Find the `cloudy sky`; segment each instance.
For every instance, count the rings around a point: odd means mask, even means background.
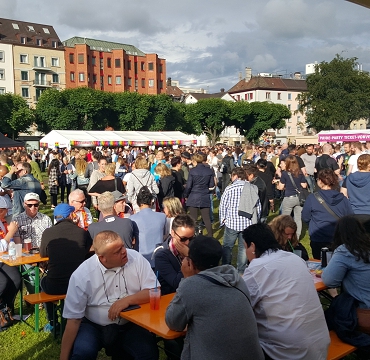
[[[342,0],[189,0],[185,1],[167,0],[61,0],[0,0],[1,17],[44,24],[53,25],[61,40],[76,36],[80,36],[135,45],[141,50],[147,53],[156,53],[167,60],[167,76],[180,81],[180,85],[206,89],[210,92],[218,92],[220,88],[230,89],[239,79],[239,73],[245,74],[245,67],[251,67],[253,75],[262,72],[288,74],[298,71],[304,72],[306,63],[329,61],[338,53],[345,57],[357,57],[364,70],[370,70],[370,9]]]

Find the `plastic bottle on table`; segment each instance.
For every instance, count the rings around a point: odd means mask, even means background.
[[[12,260],[16,260],[16,249],[15,244],[13,238],[11,238],[8,247],[8,251],[9,259]]]

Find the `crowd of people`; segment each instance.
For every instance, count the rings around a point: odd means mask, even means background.
[[[370,218],[369,178],[370,170],[370,143],[363,144],[354,142],[335,146],[329,144],[300,146],[291,145],[230,147],[223,145],[212,147],[167,147],[155,149],[124,148],[104,149],[59,149],[44,151],[2,151],[0,155],[0,250],[6,252],[10,241],[23,244],[29,242],[49,259],[41,283],[42,290],[50,294],[67,294],[63,315],[67,323],[62,342],[61,359],[93,359],[103,347],[112,358],[158,359],[158,352],[154,337],[144,329],[119,317],[120,310],[149,301],[149,289],[155,287],[157,274],[163,295],[177,292],[166,313],[166,322],[171,329],[182,331],[187,328],[187,337],[163,342],[168,359],[225,359],[326,359],[330,338],[323,311],[310,274],[305,263],[311,256],[320,261],[322,248],[329,247],[334,253],[322,276],[324,283],[331,287],[343,286],[342,293],[356,300],[355,307],[365,311],[370,309],[370,239],[366,226]],[[14,300],[21,286],[21,275],[17,268],[0,263],[0,306],[14,311]],[[60,330],[58,319],[54,321],[51,304],[45,304],[48,320],[43,331]],[[213,206],[216,198],[219,202],[218,226],[224,230],[221,243],[212,238],[217,218]],[[311,250],[306,249],[300,241],[303,236],[302,221],[308,224]],[[32,270],[27,279],[27,291],[35,291]],[[53,210],[52,218],[39,211],[42,203]],[[237,241],[236,269],[232,264],[232,253]],[[280,214],[269,221],[269,215],[277,210]],[[41,169],[46,172],[44,185]]]

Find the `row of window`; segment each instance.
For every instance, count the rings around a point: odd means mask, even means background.
[[[85,64],[85,54],[79,53],[77,56],[77,60],[78,64]],[[114,61],[114,68],[121,68],[121,59],[117,57]],[[69,57],[69,63],[74,65],[75,61],[75,54],[70,52]],[[108,68],[112,68],[112,57],[107,57],[106,60],[106,65]],[[147,63],[149,72],[154,70],[154,63],[152,62]],[[104,58],[99,58],[100,69],[104,69]],[[132,61],[127,59],[127,69],[131,71],[132,65]],[[92,56],[91,61],[92,66],[96,66],[96,56]],[[140,70],[145,72],[145,62],[140,62]],[[138,67],[138,63],[134,61],[135,73],[137,73]],[[90,57],[88,54],[86,58],[87,65],[90,65]],[[161,73],[163,72],[163,68],[162,64],[159,64],[159,72]],[[123,68],[125,68],[125,62],[123,59]]]
[[[248,93],[244,95],[244,100],[248,101],[253,100],[253,93]],[[271,100],[271,92],[266,92],[265,95],[266,100]],[[277,93],[277,100],[282,100],[282,98],[281,93]],[[239,101],[241,100],[241,95],[236,95],[236,100]],[[288,100],[291,100],[292,98],[291,93],[288,93]],[[290,109],[290,105],[288,105],[289,110]]]
[[[292,134],[292,127],[290,126],[287,127],[287,132],[288,134]],[[297,134],[301,134],[302,131],[300,127],[297,127],[296,130]],[[282,129],[278,129],[277,132],[277,134],[281,134],[282,133]]]
[[[79,72],[78,75],[78,81],[81,82],[85,82],[85,73],[83,72]],[[121,85],[122,83],[122,76],[118,75],[116,76],[115,77],[115,84],[117,85]],[[154,79],[150,79],[149,78],[148,83],[149,88],[154,88]],[[70,72],[70,80],[71,82],[75,82],[75,72]],[[107,78],[108,85],[112,85],[112,81],[113,77],[110,75],[108,75]],[[92,82],[96,84],[97,82],[97,75],[93,73]],[[132,86],[132,78],[127,78],[127,86]],[[145,88],[145,83],[146,79],[144,78],[142,79],[141,80],[141,87]],[[163,80],[159,80],[159,87],[163,89]],[[103,84],[104,82],[104,76],[100,76],[100,83]],[[135,87],[138,87],[138,81],[136,78],[135,83]],[[90,82],[90,74],[88,74],[88,77],[87,82]]]
[[[29,72],[27,71],[21,71],[21,80],[24,81],[30,81],[29,74]],[[46,77],[46,74],[44,73],[35,72],[35,84],[37,84],[37,79],[40,77]],[[59,75],[57,74],[52,74],[52,82],[55,83],[59,83]],[[5,69],[0,69],[0,80],[5,80]],[[46,82],[44,83],[40,83],[40,85],[47,85]]]
[[[45,68],[49,66],[47,66],[46,57],[44,56],[34,56],[33,60],[35,61],[33,63],[35,67],[41,67]],[[20,63],[28,64],[29,62],[29,58],[28,54],[20,54]],[[59,58],[57,57],[51,57],[51,66],[54,67],[59,67]]]

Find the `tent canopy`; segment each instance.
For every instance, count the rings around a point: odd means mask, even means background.
[[[352,142],[359,141],[361,142],[370,141],[370,130],[363,130],[330,130],[322,131],[318,133],[318,142]]]
[[[51,148],[57,147],[62,148],[78,147],[113,146],[144,146],[155,145],[159,146],[174,145],[185,145],[196,144],[196,141],[192,135],[187,135],[179,131],[158,132],[142,131],[89,131],[67,130],[53,130],[42,138],[40,141],[40,146]]]
[[[20,147],[24,147],[24,143],[19,141],[15,141],[7,137],[1,133],[0,134],[0,148],[7,148]]]

